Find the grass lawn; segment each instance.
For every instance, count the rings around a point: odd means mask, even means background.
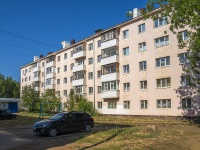
[[[94,116],[96,127],[95,132],[85,133],[83,132],[75,134],[71,137],[63,136],[59,136],[55,138],[50,138],[47,140],[42,141],[37,145],[43,145],[46,149],[58,150],[65,149],[73,149],[102,150],[130,150],[128,149],[138,150],[142,149],[143,150],[183,150],[187,149],[198,150],[200,149],[200,130],[199,125],[194,123],[191,121],[183,119],[165,118],[126,117],[118,116]],[[12,120],[1,120],[0,127],[6,125],[10,126],[32,124],[38,120],[38,114],[23,113],[19,113],[16,119]],[[98,126],[104,127],[104,130],[97,130]],[[45,147],[45,143],[52,146]],[[35,149],[35,145],[29,145],[27,146],[33,146]]]

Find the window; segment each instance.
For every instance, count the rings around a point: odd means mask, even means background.
[[[128,74],[130,70],[129,69],[129,65],[124,65],[123,68],[123,72],[124,74]]]
[[[60,79],[57,79],[57,85],[61,84],[60,83]]]
[[[181,76],[181,85],[183,86],[190,85],[190,76],[186,75],[185,76]]]
[[[124,90],[125,91],[129,91],[130,89],[130,83],[125,83],[123,84]]]
[[[147,65],[146,61],[141,61],[143,62],[139,62],[139,70],[142,71],[146,70],[147,69]]]
[[[108,109],[116,109],[116,102],[108,102]]]
[[[157,108],[171,108],[171,99],[159,99],[161,100],[157,100]]]
[[[67,83],[67,78],[64,78],[64,83]]]
[[[140,101],[141,107],[141,109],[147,109],[148,107],[148,101],[146,100],[142,100]]]
[[[140,89],[143,90],[147,89],[147,81],[140,81]]]
[[[125,47],[127,48],[123,48],[123,55],[126,56],[130,54],[129,49],[129,47]]]
[[[164,17],[154,20],[154,28],[156,28],[167,24],[167,17]]]
[[[60,91],[55,92],[57,93],[57,96],[60,96]]]
[[[118,49],[114,46],[106,49],[103,49],[101,52],[102,56],[101,59],[102,59],[113,56],[118,55],[118,50],[115,49]]]
[[[138,25],[138,29],[139,33],[145,32],[145,22],[144,24]]]
[[[31,77],[30,75],[29,78],[29,82],[31,78]]]
[[[74,64],[73,62],[70,66],[71,70],[73,69],[74,65]]]
[[[27,81],[27,77],[25,77],[25,83]]]
[[[42,82],[42,87],[44,87],[44,82]]]
[[[141,52],[146,51],[146,42],[142,42],[144,43],[139,43],[138,47],[139,45],[139,51]]]
[[[50,85],[53,84],[53,78],[50,78],[46,79],[46,85]]]
[[[67,58],[67,53],[65,53],[64,56],[64,60],[68,59]]]
[[[67,90],[65,90],[63,92],[65,97],[66,95],[67,97]]]
[[[88,62],[89,66],[91,64],[93,64],[93,58],[88,58]]]
[[[170,57],[168,56],[166,57],[164,57],[156,59],[156,66],[157,68],[162,67],[169,66],[170,64]]]
[[[123,30],[123,38],[128,38],[129,36],[129,30],[125,30],[124,32]]]
[[[89,51],[90,50],[93,50],[93,43],[90,43],[88,46]]]
[[[97,102],[97,107],[98,109],[102,109],[102,102]]]
[[[42,62],[42,67],[44,67],[44,62]]]
[[[73,51],[70,52],[71,56],[72,58],[73,56]]]
[[[103,42],[117,38],[116,37],[115,30],[111,30],[113,31],[110,31],[106,33],[104,33],[101,37],[101,42]]]
[[[155,48],[161,47],[169,44],[169,36],[165,36],[163,37],[162,37],[155,39]]]
[[[184,98],[186,99],[182,99],[181,104],[182,104],[182,108],[191,108],[191,98]]]
[[[57,59],[58,63],[60,60],[60,56],[58,56]]]
[[[60,73],[60,68],[61,67],[57,68],[57,73]]]
[[[106,82],[102,82],[102,89],[103,91],[116,90],[118,89],[119,82],[117,81],[110,81]]]
[[[101,40],[98,40],[98,45],[96,46],[101,47]]]
[[[180,36],[181,40],[184,41],[188,39],[188,31],[186,29],[185,31],[179,32],[178,36]]]
[[[85,78],[85,74],[84,71],[80,71],[73,73],[73,79],[76,80],[82,79]]]
[[[81,86],[77,86],[73,87],[75,88],[75,93],[82,93],[83,86],[82,85]]]
[[[88,75],[88,79],[93,79],[93,72],[89,72]]]
[[[159,88],[170,87],[171,85],[171,79],[169,78],[161,78],[163,79],[159,79],[155,80],[157,81],[157,88]]]
[[[93,87],[89,87],[88,90],[89,90],[89,94],[92,94],[93,92]]]
[[[97,71],[97,78],[101,78],[101,70],[99,71]]]
[[[103,75],[108,74],[119,72],[119,64],[117,63],[113,63],[111,64],[110,64],[102,66],[102,73]]]
[[[130,109],[130,101],[124,101],[123,104],[124,109]]]
[[[98,55],[97,57],[97,61],[98,63],[101,62],[101,55]]]
[[[33,76],[34,78],[39,77],[40,77],[40,71],[35,71],[37,72],[33,72]],[[30,81],[30,76],[29,79]]]
[[[179,62],[180,64],[184,64],[189,63],[189,61],[188,57],[189,53],[181,53],[183,54],[179,54]]]
[[[44,77],[44,72],[42,72],[42,77]]]
[[[73,76],[71,76],[70,79],[70,84],[73,80]]]
[[[64,68],[64,72],[68,71],[67,70],[67,65],[65,65]]]
[[[101,93],[101,86],[97,86],[97,93]]]

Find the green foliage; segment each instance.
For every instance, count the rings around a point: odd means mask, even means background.
[[[190,53],[189,58],[190,64],[186,66],[185,70],[188,75],[189,72],[192,79],[192,80],[195,84],[200,81],[200,68],[199,70],[200,64],[200,6],[200,0],[148,0],[147,4],[146,9],[143,13],[143,15],[147,18],[149,18],[156,19],[160,17],[167,16],[170,25],[169,29],[175,34],[177,35],[177,37],[179,44],[179,48],[184,49],[182,48],[186,48]],[[184,41],[182,40],[178,31],[183,30],[186,28],[184,27],[189,27],[188,32],[188,40]],[[160,7],[160,11],[155,12],[151,12],[155,9],[157,8]]]
[[[59,112],[60,106],[61,101],[59,97],[56,96],[54,91],[52,90],[46,90],[46,92],[41,96],[40,101],[42,105],[43,112],[48,113]]]
[[[3,98],[19,98],[20,96],[20,87],[19,83],[13,80],[12,77],[6,77],[5,79],[4,75],[0,74],[0,97]]]
[[[22,105],[27,108],[29,112],[38,112],[39,110],[40,102],[39,98],[39,94],[36,90],[35,92],[35,87],[28,85],[30,86],[27,86],[23,87],[21,99],[22,99]]]
[[[93,107],[92,103],[87,100],[89,99],[87,99],[83,96],[80,94],[76,94],[72,88],[68,97],[67,96],[67,100],[64,104],[64,108],[66,108],[68,112],[69,111],[79,111],[88,112],[89,114],[93,113]]]

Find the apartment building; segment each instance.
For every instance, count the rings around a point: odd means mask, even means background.
[[[144,19],[140,14],[138,9],[133,9],[136,15],[130,20],[105,30],[97,30],[95,34],[78,42],[72,40],[71,43],[64,41],[62,42],[63,48],[44,57],[34,57],[34,62],[21,67],[21,89],[27,85],[34,84],[36,89],[40,94],[44,93],[46,89],[52,89],[62,98],[62,102],[66,102],[66,97],[69,93],[70,89],[74,89],[76,93],[82,94],[88,98],[99,112],[103,114],[128,115],[145,115],[168,116],[199,116],[199,104],[200,98],[197,91],[194,87],[190,87],[189,82],[190,78],[183,70],[184,66],[188,65],[189,62],[187,58],[188,54],[186,50],[178,48],[178,42],[175,34],[169,31],[169,26],[164,17],[156,20]],[[179,31],[182,36],[183,40],[187,40],[187,29]],[[158,9],[151,13],[161,10]]]

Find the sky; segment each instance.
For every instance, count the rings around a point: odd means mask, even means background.
[[[32,62],[33,62],[33,57],[42,54],[45,56],[50,52],[54,52],[62,49],[61,41],[71,41],[72,38],[77,42],[94,34],[96,29],[106,29],[131,19],[126,17],[126,12],[134,9],[135,8],[144,8],[148,0],[0,0],[0,74],[2,74],[6,77],[11,76],[13,80],[20,81],[20,67]]]

